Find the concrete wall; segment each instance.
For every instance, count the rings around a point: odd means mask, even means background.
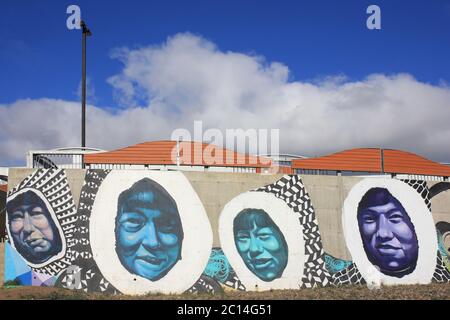
[[[39,200],[48,208],[47,219],[55,222],[46,229],[62,242],[41,246],[48,254],[36,253],[19,240],[21,217],[17,218],[15,228],[10,222],[15,218],[8,215],[10,240],[5,244],[5,281],[14,280],[29,285],[51,285],[88,291],[139,294],[149,292],[217,292],[224,289],[259,290],[370,283],[400,284],[411,283],[448,282],[450,278],[448,255],[450,236],[450,190],[445,190],[430,198],[429,191],[437,182],[415,181],[401,181],[397,179],[298,175],[287,176],[237,173],[166,172],[142,170],[50,170],[10,169],[8,202],[11,208]],[[358,212],[362,197],[374,188],[387,190],[404,214],[403,218],[391,218],[392,242],[399,241],[404,248],[397,253],[385,244],[371,246],[370,239],[375,239],[375,233],[370,234],[370,227],[378,224],[369,219],[363,223]],[[177,212],[168,218],[152,221],[150,210],[145,217],[147,231],[137,238],[136,218],[128,218],[130,209],[122,209],[120,199],[145,188],[164,198],[160,212]],[[169,241],[159,243],[165,250],[148,249],[152,232]],[[397,235],[398,223],[408,230],[409,240],[401,240],[403,235]],[[252,246],[260,249],[258,257],[246,260],[252,253]],[[170,221],[159,234],[157,221]],[[259,236],[262,228],[271,235]],[[252,222],[255,230],[245,229]],[[272,238],[271,248],[267,243],[266,238]],[[437,234],[434,225],[440,222]]]
[[[220,242],[218,234],[218,227],[219,216],[224,206],[232,199],[240,194],[274,182],[283,176],[281,175],[264,175],[248,173],[214,173],[186,172],[184,174],[188,179],[200,198],[207,213],[210,221],[213,232],[213,247],[220,247]]]
[[[343,234],[342,221],[342,206],[345,199],[352,186],[361,180],[361,178],[332,176],[303,175],[302,179],[313,201],[313,205],[315,209],[321,233],[323,244],[326,252],[336,257],[348,260],[352,259],[346,247]]]

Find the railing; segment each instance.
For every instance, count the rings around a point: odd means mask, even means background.
[[[28,167],[37,168],[44,168],[48,169],[51,168],[74,169],[80,169],[84,168],[83,159],[83,155],[93,153],[102,152],[103,150],[96,149],[90,148],[61,148],[61,149],[38,151],[29,151],[27,158],[27,163]]]
[[[47,168],[45,169],[54,168],[77,169],[83,168],[83,154],[57,154],[53,153],[51,154],[33,154],[32,163],[32,168]]]
[[[375,177],[379,176],[381,177],[388,176],[395,177],[398,179],[423,180],[436,181],[440,182],[441,181],[449,181],[449,177],[441,176],[424,175],[410,174],[384,173],[378,172],[371,172],[349,171],[326,170],[314,169],[295,169],[295,174],[316,175],[325,175],[346,176]]]

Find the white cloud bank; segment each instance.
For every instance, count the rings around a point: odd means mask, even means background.
[[[87,141],[89,146],[112,149],[154,139],[169,139],[172,131],[178,127],[192,130],[194,120],[202,120],[205,128],[244,128],[280,128],[280,151],[314,156],[356,147],[381,147],[408,150],[438,161],[450,161],[450,87],[429,85],[418,81],[408,74],[385,75],[374,74],[361,81],[346,81],[339,77],[331,77],[315,83],[289,81],[289,68],[281,63],[266,61],[261,57],[241,53],[220,51],[212,42],[191,34],[177,34],[162,44],[133,50],[125,49],[115,50],[113,57],[121,60],[124,65],[122,72],[109,78],[108,82],[114,87],[114,95],[123,108],[115,112],[93,106],[88,106]],[[23,161],[27,150],[79,145],[80,119],[79,103],[52,99],[20,100],[8,105],[0,105],[0,165],[6,162]]]

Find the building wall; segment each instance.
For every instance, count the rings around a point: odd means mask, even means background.
[[[0,175],[8,176],[8,172],[9,168],[5,167],[0,167]]]
[[[138,169],[143,170],[156,170],[173,171],[196,172],[234,172],[255,173],[259,168],[255,167],[221,166],[216,166],[194,165],[150,165],[136,164],[132,165],[118,164],[88,164],[88,169],[98,169],[111,170],[115,169],[130,170],[134,170]]]
[[[143,170],[48,170],[10,169],[6,221],[9,238],[5,245],[5,281],[14,280],[24,285],[56,286],[93,292],[139,294],[150,292],[219,292],[223,290],[252,290],[291,289],[366,283],[370,285],[448,282],[450,278],[449,248],[450,236],[450,191],[446,182],[405,180],[400,179],[305,175],[266,175],[246,173],[178,172]],[[372,191],[379,192],[366,202],[362,200]],[[382,194],[388,204],[369,201],[380,201]],[[28,237],[39,240],[22,241]]]

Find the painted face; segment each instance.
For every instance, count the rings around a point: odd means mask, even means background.
[[[244,210],[235,218],[234,227],[234,234],[236,247],[246,266],[257,276],[262,280],[267,281],[271,281],[281,276],[287,264],[288,256],[288,248],[285,240],[279,229],[266,213],[262,210]]]
[[[150,179],[143,179],[126,191],[119,199],[119,210],[116,222],[116,249],[121,262],[128,271],[153,281],[160,279],[170,270],[181,257],[181,252],[183,233],[177,206],[171,196],[160,186]]]
[[[439,237],[440,248],[441,254],[446,257],[450,257],[450,223],[443,221],[441,221],[436,224],[436,228],[439,232],[440,238]]]
[[[19,196],[10,203],[7,204],[9,221],[10,232],[17,249],[26,259],[33,263],[40,263],[44,262],[57,252],[60,247],[60,241],[59,234],[52,220],[49,212],[43,200],[33,192],[29,191],[24,194]]]
[[[388,201],[384,204],[374,203],[369,203],[358,211],[358,222],[361,235],[366,253],[370,261],[375,265],[379,267],[381,272],[390,276],[401,277],[412,272],[416,266],[418,255],[418,242],[414,227],[407,213],[398,200],[388,193],[385,197]],[[378,191],[381,192],[388,192],[385,188]]]

